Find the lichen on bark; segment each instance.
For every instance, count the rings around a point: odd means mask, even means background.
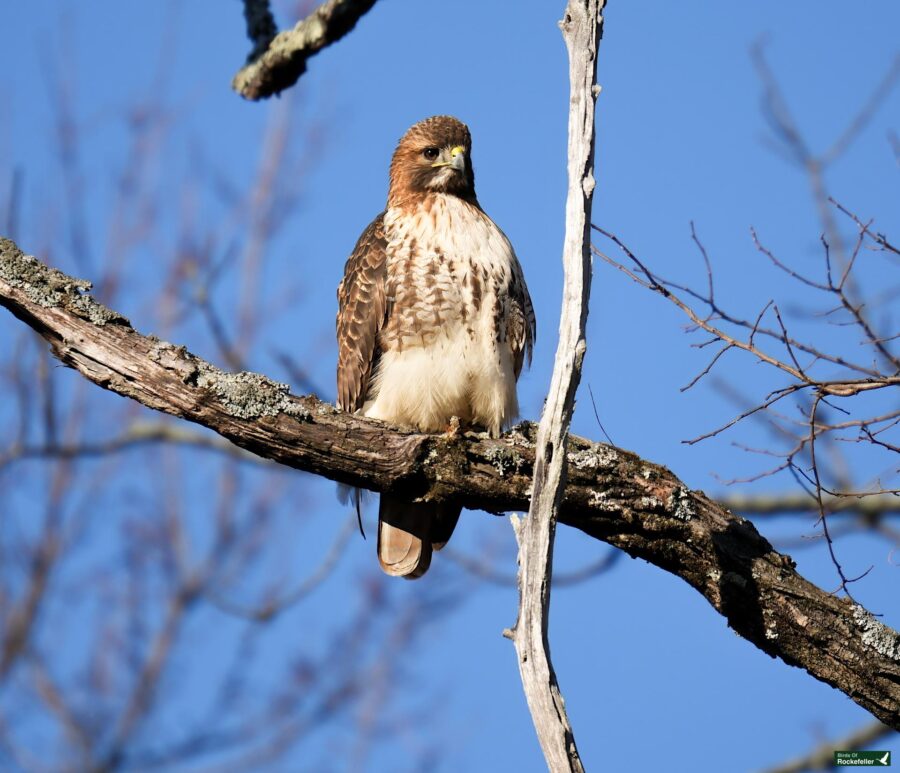
[[[33,256],[25,254],[9,239],[0,238],[0,279],[25,293],[31,301],[45,308],[63,308],[99,326],[111,323],[130,325],[128,319],[94,300],[90,295],[83,294],[92,288],[91,282],[73,277],[46,265]]]

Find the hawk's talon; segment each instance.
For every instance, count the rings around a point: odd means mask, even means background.
[[[448,439],[454,439],[459,436],[462,429],[462,424],[460,418],[457,416],[451,416],[446,429],[443,434]]]

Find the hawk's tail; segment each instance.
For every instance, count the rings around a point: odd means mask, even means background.
[[[382,494],[380,500],[377,545],[378,557],[383,570],[390,575],[415,579],[422,576],[429,568],[433,550],[440,550],[451,537],[461,511],[461,506],[447,503],[413,503],[396,498],[388,494]]]

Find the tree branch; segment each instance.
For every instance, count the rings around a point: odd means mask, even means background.
[[[374,6],[376,0],[326,0],[308,16],[297,23],[293,29],[274,35],[274,24],[266,2],[245,0],[245,12],[249,35],[254,44],[248,63],[233,77],[232,88],[248,100],[259,100],[277,94],[293,85],[306,70],[307,60],[351,31],[359,19]]]
[[[584,772],[552,663],[548,633],[553,550],[558,513],[565,492],[567,439],[586,346],[585,332],[591,282],[590,226],[592,197],[595,184],[593,176],[596,63],[605,0],[569,0],[560,25],[569,55],[570,98],[568,128],[568,187],[563,262],[565,277],[558,344],[552,378],[536,439],[532,498],[528,518],[523,522],[514,517],[512,521],[519,549],[519,611],[515,627],[507,633],[515,644],[523,687],[542,750],[551,772]]]
[[[253,373],[225,373],[180,347],[137,332],[125,318],[83,294],[90,283],[72,278],[25,255],[10,240],[0,239],[0,303],[49,342],[56,357],[96,384],[146,406],[206,426],[245,449],[274,461],[351,485],[435,501],[455,500],[466,507],[497,512],[527,509],[534,461],[534,426],[525,422],[497,441],[473,432],[460,436],[418,434],[342,412],[312,397],[292,397],[287,386]],[[800,668],[838,689],[890,727],[900,730],[900,636],[858,605],[825,592],[796,573],[792,559],[775,551],[749,522],[726,511],[699,491],[690,491],[670,471],[623,450],[570,436],[567,452],[566,491],[558,513],[561,521],[680,577],[705,597],[737,633],[766,653]]]
[[[779,515],[797,515],[818,512],[818,506],[814,498],[807,493],[780,494],[746,495],[729,495],[716,498],[719,504],[728,509],[747,515],[774,516]],[[874,523],[885,517],[900,515],[900,496],[889,494],[874,494],[870,496],[845,497],[825,496],[823,503],[828,514],[843,514],[855,516],[867,522]]]

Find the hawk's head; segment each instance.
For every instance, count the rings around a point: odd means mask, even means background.
[[[452,116],[433,116],[412,126],[401,139],[393,156],[390,171],[390,201],[397,202],[413,196],[439,192],[453,194],[468,200],[475,201],[474,174],[471,161],[471,137],[467,126]]]

